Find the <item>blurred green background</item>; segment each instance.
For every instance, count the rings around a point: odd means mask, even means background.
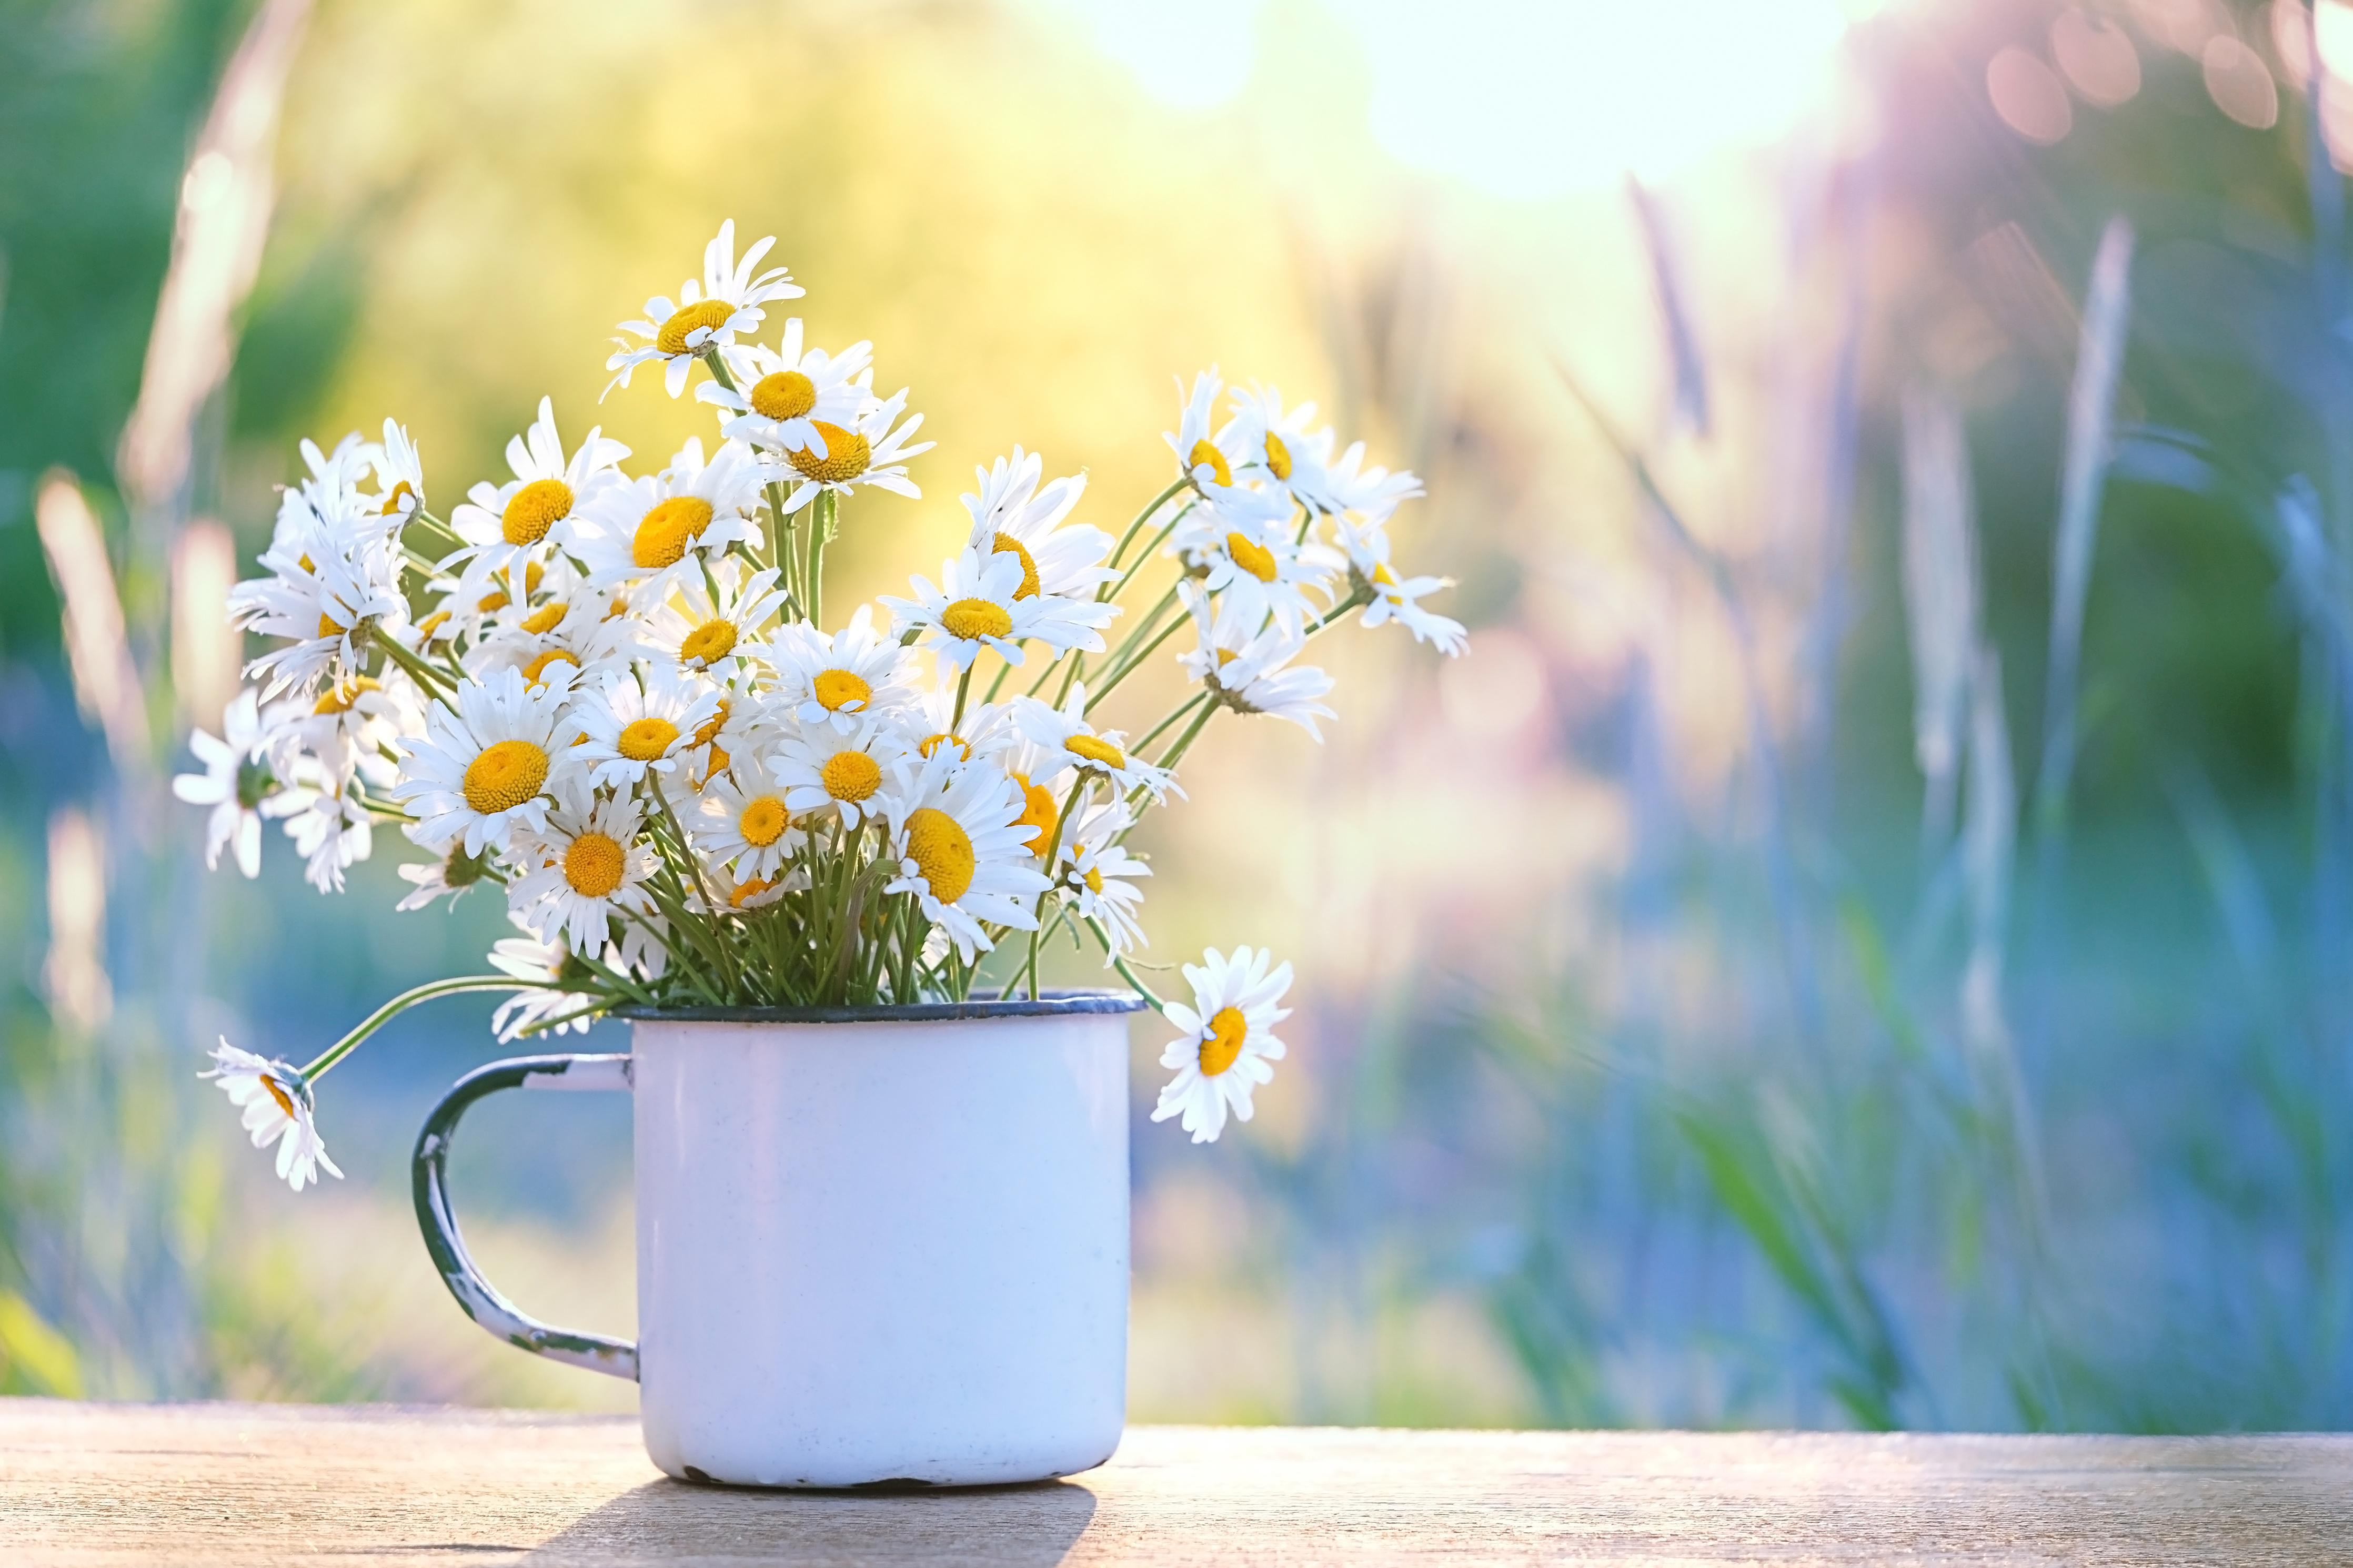
[[[596,405],[612,325],[687,274],[719,220],[777,238],[817,342],[874,339],[880,380],[925,414],[924,499],[849,508],[832,602],[892,591],[949,548],[968,470],[1019,442],[1092,476],[1086,515],[1111,526],[1162,483],[1180,372],[1276,383],[1430,484],[1396,524],[1401,559],[1453,576],[1474,651],[1450,665],[1391,634],[1343,637],[1328,743],[1236,725],[1187,765],[1191,801],[1152,829],[1151,957],[1266,942],[1299,964],[1292,1054],[1250,1124],[1200,1150],[1138,1120],[1133,1414],[1141,1420],[2199,1430],[2353,1425],[2353,328],[2341,164],[2353,164],[2353,10],[2335,1],[1749,0],[1678,6],[1467,0],[1444,26],[1390,0],[1233,0],[1177,9],[1045,0],[870,5],[0,1],[0,1389],[125,1397],[396,1398],[611,1406],[630,1390],[494,1344],[446,1300],[411,1228],[404,1154],[439,1089],[495,1050],[480,1005],[406,1017],[326,1086],[323,1128],[349,1179],[290,1195],[195,1072],[215,1036],[300,1060],[401,985],[471,965],[504,926],[493,903],[399,916],[389,842],[341,900],[313,895],[278,840],[257,883],[202,870],[201,817],[165,789],[226,693],[220,592],[261,541],[300,437],[408,423],[442,503],[487,476],[542,393],[655,459],[707,417],[642,385]],[[477,1113],[454,1177],[478,1256],[529,1309],[609,1331],[631,1319],[627,1105],[522,1096]],[[1137,1029],[1139,1112],[1160,1041]]]

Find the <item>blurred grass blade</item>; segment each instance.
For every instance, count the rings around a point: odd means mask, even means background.
[[[1672,426],[1705,437],[1711,431],[1710,398],[1704,363],[1688,308],[1679,258],[1664,216],[1653,194],[1630,174],[1626,187],[1644,237],[1672,379]]]
[[[1914,388],[1904,396],[1903,588],[1915,679],[1914,736],[1915,758],[1926,781],[1922,829],[1924,858],[1932,859],[1951,831],[1979,613],[1973,500],[1966,433],[1960,414],[1948,398],[1926,388]]]
[[[2036,793],[2037,836],[2047,845],[2055,843],[2063,827],[2065,804],[2076,744],[2076,700],[2084,622],[2103,489],[2108,461],[2115,395],[2124,357],[2130,307],[2130,274],[2135,240],[2132,226],[2121,216],[2110,219],[2098,247],[2086,299],[2070,401],[2059,521],[2054,546],[2053,591],[2042,758]]]
[[[84,1391],[79,1359],[73,1344],[37,1314],[20,1295],[0,1289],[0,1387],[14,1392],[79,1399]]]

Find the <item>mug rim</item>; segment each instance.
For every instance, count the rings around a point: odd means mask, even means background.
[[[1125,1014],[1143,1010],[1148,1004],[1133,993],[1103,989],[1048,990],[1039,997],[1008,1000],[990,994],[964,1001],[847,1006],[708,1006],[651,1007],[630,1004],[610,1009],[608,1016],[636,1023],[854,1024],[885,1022],[931,1022],[1021,1017]]]

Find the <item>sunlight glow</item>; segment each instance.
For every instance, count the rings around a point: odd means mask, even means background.
[[[1326,0],[1335,55],[1356,54],[1368,77],[1367,129],[1379,145],[1408,165],[1458,178],[1490,194],[1529,199],[1614,185],[1630,172],[1654,179],[1725,149],[1758,143],[1786,130],[1829,86],[1848,25],[1879,7],[1874,0],[1453,0],[1440,14],[1420,0]],[[1133,71],[1147,92],[1176,106],[1206,110],[1240,93],[1254,72],[1262,0],[1210,0],[1183,12],[1122,0],[1065,0],[1087,15],[1097,45]]]

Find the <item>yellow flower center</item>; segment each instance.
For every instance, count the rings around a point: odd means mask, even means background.
[[[940,624],[953,637],[965,640],[976,640],[985,637],[1007,637],[1012,630],[1011,616],[1005,607],[986,599],[964,598],[952,603],[942,614]]]
[[[692,736],[691,744],[699,747],[709,743],[714,740],[725,724],[730,715],[730,704],[727,699],[722,698],[714,713]]]
[[[971,746],[964,739],[950,732],[944,731],[935,733],[924,739],[919,745],[920,754],[928,760],[944,745],[955,745],[963,760],[969,761],[972,755]]]
[[[509,595],[504,590],[495,590],[478,601],[477,610],[486,614],[504,608],[511,602]]]
[[[349,682],[332,687],[319,698],[313,710],[315,715],[339,714],[347,711],[363,693],[379,689],[379,683],[371,678],[358,677]]]
[[[534,635],[543,635],[561,624],[568,613],[569,605],[558,602],[547,605],[533,612],[524,619],[522,624],[523,631]]]
[[[1103,879],[1099,868],[1090,868],[1084,872],[1083,880],[1088,891],[1100,895],[1103,888]]]
[[[933,807],[921,807],[910,814],[907,826],[907,857],[913,860],[934,898],[945,904],[956,903],[971,887],[976,868],[976,856],[971,838],[951,815]]]
[[[587,898],[601,899],[612,893],[623,880],[625,863],[623,846],[604,833],[592,831],[576,837],[565,851],[563,867],[565,881],[576,892]]]
[[[657,334],[656,347],[662,354],[674,355],[699,353],[709,344],[707,338],[702,344],[689,345],[689,335],[704,329],[714,331],[724,326],[734,313],[734,308],[724,300],[705,300],[687,305],[677,310],[662,323]]]
[[[449,612],[445,609],[433,612],[417,624],[417,630],[420,639],[429,639],[449,621]]]
[[[731,896],[731,905],[739,909],[767,891],[775,885],[770,880],[755,877],[738,885]]]
[[[542,584],[545,572],[545,566],[543,562],[533,561],[528,564],[525,574],[525,584],[526,595],[536,593]]]
[[[1226,542],[1229,553],[1235,563],[1264,583],[1273,582],[1279,574],[1275,558],[1269,549],[1236,531],[1228,533]]]
[[[501,519],[501,535],[508,544],[520,547],[535,544],[545,537],[554,523],[570,514],[575,499],[573,490],[560,479],[542,479],[522,485],[506,505]]]
[[[1375,584],[1383,587],[1393,588],[1398,587],[1398,583],[1387,562],[1377,563],[1371,580]]]
[[[1271,430],[1266,433],[1264,443],[1267,467],[1277,479],[1287,481],[1293,473],[1293,461],[1286,445],[1275,432]]]
[[[710,765],[704,780],[730,767],[732,759],[725,750],[713,744],[710,755]]]
[[[517,807],[536,796],[545,784],[549,770],[549,757],[539,746],[522,739],[498,742],[483,750],[469,765],[463,777],[462,793],[470,807],[486,816]]]
[[[784,833],[788,824],[788,813],[780,800],[774,796],[762,796],[747,803],[739,816],[739,830],[746,842],[753,847],[764,848],[773,845]]]
[[[623,758],[641,763],[650,763],[660,759],[679,738],[680,731],[670,720],[657,716],[646,716],[631,721],[619,731],[616,748]]]
[[[1125,768],[1127,759],[1119,748],[1096,736],[1080,734],[1070,737],[1064,743],[1065,749],[1072,754],[1099,763],[1114,770]]]
[[[860,751],[843,751],[830,757],[820,769],[821,781],[830,796],[836,800],[857,803],[869,799],[878,789],[881,781],[881,768],[872,757]]]
[[[1034,854],[1043,854],[1059,819],[1059,812],[1051,793],[1043,787],[1032,784],[1025,774],[1011,775],[1023,793],[1024,809],[1013,825],[1018,827],[1027,826],[1033,830],[1023,840]]]
[[[379,515],[389,516],[404,510],[404,498],[415,500],[415,490],[406,479],[396,481],[395,488],[385,495]]]
[[[1187,472],[1206,465],[1211,468],[1216,482],[1222,486],[1230,486],[1232,482],[1230,466],[1223,452],[1209,440],[1203,438],[1194,444],[1187,459]]]
[[[561,648],[545,650],[522,668],[528,685],[535,688],[543,684],[546,672],[551,666],[556,663],[569,663],[577,668],[577,660],[571,651]]]
[[[872,692],[868,681],[853,672],[838,668],[824,670],[815,677],[812,685],[814,697],[828,711],[839,711],[852,703],[863,706],[871,702]]]
[[[1022,567],[1021,582],[1014,595],[1016,599],[1036,595],[1040,590],[1040,579],[1034,558],[1019,541],[999,531],[994,536],[992,553],[1010,552],[1016,555]]]
[[[772,420],[781,421],[803,417],[815,407],[818,397],[811,379],[797,370],[787,370],[768,374],[756,383],[749,396],[750,406],[757,415]]]
[[[345,626],[335,622],[328,614],[322,613],[319,619],[316,636],[322,638],[339,637],[344,634],[347,629]]]
[[[1240,656],[1236,650],[1225,648],[1217,648],[1215,652],[1217,665],[1220,669],[1231,662]]]
[[[283,1114],[291,1119],[295,1116],[294,1104],[290,1095],[274,1077],[267,1073],[258,1075],[258,1081],[269,1094]]]
[[[682,496],[667,499],[649,510],[641,520],[632,542],[632,561],[639,568],[658,571],[680,561],[690,544],[713,519],[712,505],[698,497]]]
[[[861,433],[849,431],[825,420],[813,421],[814,427],[826,444],[827,455],[820,458],[811,449],[797,449],[786,454],[793,468],[807,479],[823,483],[844,483],[864,473],[870,466],[871,448],[868,438]]]
[[[1240,1053],[1247,1036],[1247,1020],[1239,1009],[1229,1006],[1217,1011],[1210,1019],[1210,1035],[1201,1041],[1198,1049],[1199,1070],[1206,1077],[1218,1077],[1231,1068]]]
[[[683,663],[709,665],[730,655],[736,643],[738,633],[734,624],[723,618],[716,618],[703,623],[687,635],[681,642],[681,658]]]

